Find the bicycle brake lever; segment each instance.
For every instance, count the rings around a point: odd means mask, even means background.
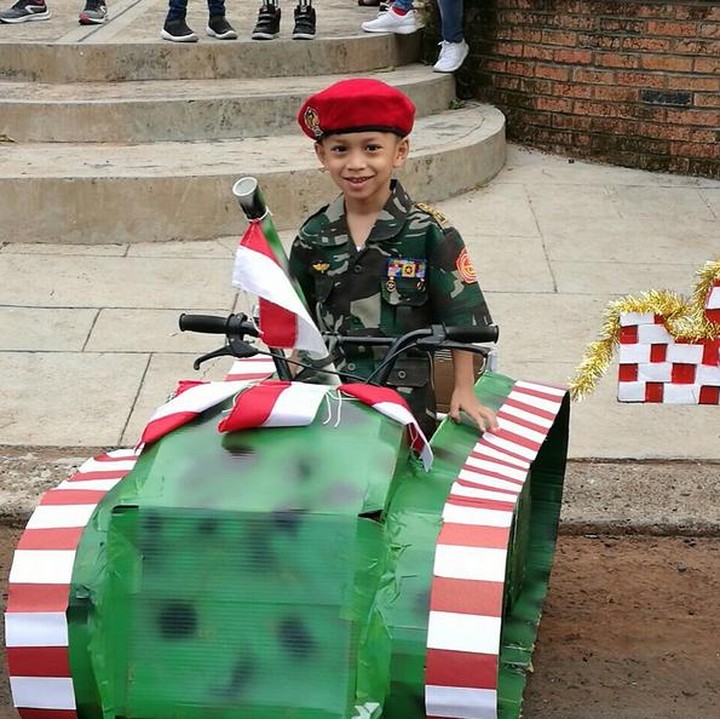
[[[206,354],[202,355],[194,360],[193,365],[193,369],[198,370],[200,369],[201,364],[211,359],[218,358],[218,357],[232,355],[232,353],[229,346],[227,345],[223,347],[210,352]]]

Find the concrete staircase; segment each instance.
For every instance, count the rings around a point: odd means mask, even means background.
[[[188,22],[202,38],[196,45],[174,44],[158,39],[167,5],[161,0],[135,0],[110,5],[110,21],[90,28],[76,24],[80,5],[66,0],[48,0],[55,17],[49,21],[0,26],[0,200],[0,242],[118,243],[209,238],[241,232],[244,222],[229,189],[244,174],[258,177],[279,228],[295,227],[305,215],[336,194],[331,182],[320,170],[310,142],[294,123],[297,110],[305,96],[343,77],[375,75],[405,91],[418,106],[418,118],[411,139],[411,158],[400,176],[415,199],[436,202],[489,181],[505,163],[504,116],[494,108],[474,103],[455,103],[454,77],[435,73],[419,62],[420,36],[364,35],[358,26],[375,12],[344,0],[318,3],[318,37],[311,42],[287,40],[292,29],[292,3],[285,4],[281,38],[266,43],[248,40],[259,4],[248,0],[228,3],[228,17],[241,35],[238,41],[218,41],[203,35],[207,12],[203,4],[189,7]]]

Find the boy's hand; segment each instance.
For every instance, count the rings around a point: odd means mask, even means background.
[[[454,422],[460,422],[460,411],[465,412],[477,425],[482,431],[492,431],[498,428],[497,418],[494,412],[480,403],[477,398],[472,388],[461,389],[456,387],[452,393],[448,415]]]

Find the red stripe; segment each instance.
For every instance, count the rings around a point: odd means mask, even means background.
[[[619,342],[622,344],[634,344],[638,342],[638,325],[630,325],[620,327]]]
[[[696,365],[684,363],[676,363],[672,365],[671,382],[674,384],[691,384],[695,382],[696,369]]]
[[[17,708],[18,713],[22,719],[77,719],[77,713],[73,710],[34,709],[26,708]]]
[[[645,401],[651,403],[657,402],[662,404],[664,395],[664,388],[663,383],[657,382],[647,382],[645,389]]]
[[[656,343],[651,345],[650,358],[650,363],[660,363],[666,361],[667,349],[667,344]]]
[[[524,387],[519,387],[516,383],[511,390],[511,395],[520,394],[524,394],[552,402],[560,405],[562,398],[555,395],[543,392],[532,388]]]
[[[540,425],[506,412],[501,407],[497,415],[498,416],[525,428],[539,433],[544,436],[548,434],[549,429]]]
[[[296,314],[276,304],[259,297],[259,321],[262,339],[268,347],[283,348],[294,348],[297,343],[298,328],[297,326],[298,318]]]
[[[67,609],[69,597],[69,585],[53,584],[10,584],[6,612],[11,613],[36,612],[63,612]]]
[[[70,528],[58,528],[26,529],[22,535],[16,549],[26,550],[30,549],[49,550],[71,550],[76,549],[80,540],[84,527],[74,527]]]
[[[715,405],[720,404],[720,387],[704,386],[700,388],[699,399],[699,404],[708,404]]]
[[[519,399],[512,397],[507,397],[502,406],[512,406],[516,408],[551,421],[555,420],[555,414],[520,401]]]
[[[530,460],[522,458],[525,466],[521,467],[509,461],[482,453],[490,449],[490,445],[486,443],[479,445],[479,449],[473,449],[469,455],[478,459],[499,464],[518,471],[527,473],[529,470]],[[469,469],[476,472],[485,472],[469,464],[465,464],[461,469]],[[509,458],[515,456],[497,447],[493,446],[492,449],[497,453],[501,453],[508,454]],[[522,480],[515,479],[514,481],[522,482]]]
[[[510,501],[516,501],[516,497],[520,493],[512,490],[498,488],[488,484],[484,484],[482,481],[482,476],[480,475],[477,481],[472,481],[458,478],[455,481],[462,486],[474,489],[482,489],[488,491],[496,492],[507,495]],[[521,483],[518,484],[518,490],[522,487]]]
[[[260,427],[268,420],[280,394],[291,385],[288,381],[268,380],[245,390],[239,393],[229,414],[219,423],[218,428],[219,432],[232,432],[244,429]]]
[[[265,379],[271,376],[272,372],[267,371],[262,373],[240,374],[228,374],[225,379],[227,381]]]
[[[624,382],[637,381],[638,377],[638,364],[620,364],[618,372],[618,381]]]
[[[131,454],[120,456],[111,456],[107,453],[103,453],[93,458],[95,461],[112,463],[115,462],[122,462],[137,458],[137,455]],[[190,380],[180,381],[180,384],[202,384],[205,382]]]
[[[82,481],[98,479],[120,479],[127,475],[132,470],[128,469],[120,469],[110,470],[104,471],[95,471],[77,472],[68,478],[68,482],[78,481]]]
[[[538,451],[542,443],[535,441],[514,433],[506,429],[498,429],[493,432],[494,435],[500,438],[531,450]]]
[[[54,489],[47,491],[41,498],[40,505],[96,505],[107,494],[107,490],[95,490]]]
[[[505,475],[498,471],[484,469],[479,471],[478,468],[472,467],[468,465],[463,468],[474,472],[479,475],[480,480],[484,476],[488,477],[492,477],[512,482],[515,482],[518,486],[522,486],[524,482],[509,477]]]
[[[432,582],[430,604],[430,610],[497,617],[502,617],[504,588],[504,583],[477,580],[455,579],[435,576]]]
[[[532,461],[527,457],[507,449],[507,448],[496,445],[486,440],[485,441],[485,446],[492,448],[499,452],[506,454],[511,457],[515,458],[524,462],[529,466]],[[499,432],[496,431],[492,434],[502,439],[505,439],[499,436]]]
[[[163,417],[150,421],[145,428],[140,441],[145,444],[149,444],[159,439],[170,432],[191,421],[198,416],[199,411],[179,411]]]
[[[496,655],[482,654],[433,649],[427,651],[426,678],[426,684],[442,686],[487,689],[497,689],[498,659]]]
[[[716,340],[708,340],[702,343],[703,353],[702,364],[713,366],[718,366],[720,359],[720,339]]]
[[[482,526],[447,523],[443,523],[438,539],[438,544],[504,549],[508,547],[510,528]]]
[[[446,501],[446,505],[451,504],[457,506],[461,506],[502,511],[512,511],[515,504],[515,500],[506,502],[481,498],[472,498],[450,494]]]
[[[9,676],[44,677],[70,677],[71,675],[68,657],[68,647],[7,647],[6,650],[8,662]]]
[[[258,253],[272,260],[276,265],[280,266],[277,259],[269,246],[268,242],[264,235],[262,228],[259,221],[251,221],[239,241],[239,245]]]

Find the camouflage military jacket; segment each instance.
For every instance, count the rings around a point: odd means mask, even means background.
[[[453,227],[444,227],[433,215],[414,204],[398,181],[393,181],[392,194],[379,216],[363,248],[358,250],[349,234],[342,196],[310,217],[303,225],[293,244],[290,257],[290,269],[299,282],[320,329],[345,334],[381,334],[394,336],[439,322],[449,325],[485,325],[492,321],[461,236]]]

